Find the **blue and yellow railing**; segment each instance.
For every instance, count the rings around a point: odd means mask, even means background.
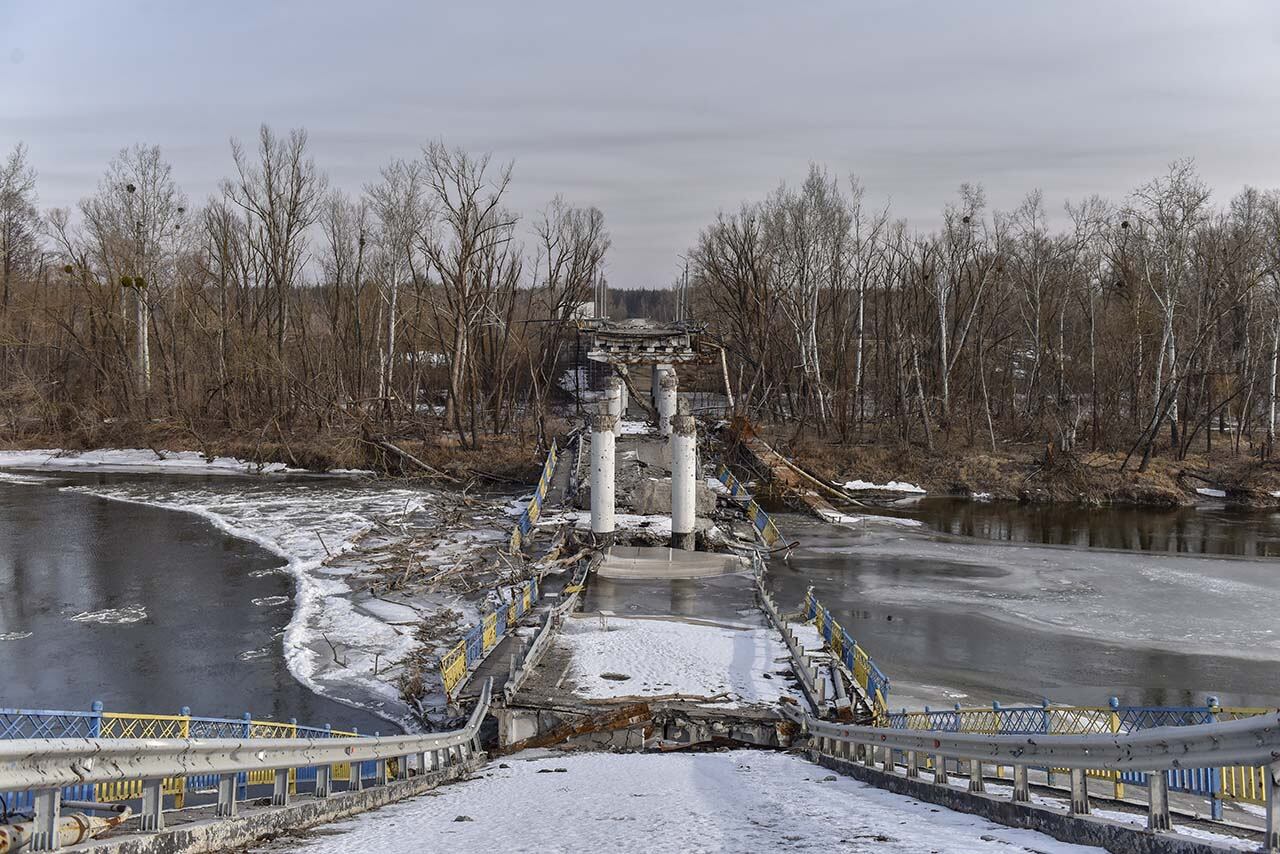
[[[316,727],[287,722],[254,720],[248,712],[241,718],[194,717],[186,707],[176,715],[113,712],[105,711],[102,702],[95,702],[88,711],[10,709],[0,707],[0,739],[99,738],[248,738],[353,738],[359,735],[357,731],[333,730],[330,726]],[[68,786],[63,791],[63,799],[108,803],[136,800],[142,797],[142,781]],[[163,794],[173,797],[176,807],[182,807],[186,792],[214,789],[218,782],[218,775],[195,775],[164,779]],[[31,810],[32,792],[0,793],[9,812]],[[243,793],[251,785],[274,785],[274,771],[261,771],[240,775],[239,784]],[[351,781],[353,772],[351,764],[334,765],[332,780]],[[315,768],[291,772],[291,790],[296,790],[296,782],[314,780]],[[376,773],[376,762],[359,763],[361,779],[371,779]]]
[[[992,707],[963,708],[957,705],[953,710],[902,711],[885,715],[884,725],[895,728],[1006,735],[1017,734],[1076,735],[1132,732],[1157,727],[1198,725],[1245,718],[1274,711],[1266,708],[1220,707],[1214,697],[1203,707],[1122,706],[1114,697],[1108,707],[1061,706],[1044,703],[1038,706],[1002,706],[996,702]],[[1264,769],[1259,766],[1228,766],[1216,768],[1177,769],[1165,772],[1169,790],[1210,798],[1212,817],[1221,818],[1223,801],[1265,805]],[[1124,784],[1147,786],[1147,775],[1139,772],[1099,771],[1086,772],[1092,777],[1112,781],[1116,798],[1124,797]],[[1051,775],[1060,769],[1046,769]]]
[[[555,440],[553,439],[532,499],[520,517],[511,538],[510,554],[518,554],[540,516],[545,499],[548,492],[558,459],[558,449]]]
[[[518,620],[532,609],[539,599],[540,591],[538,579],[534,578],[522,584],[515,594],[512,602],[495,610],[484,617],[480,624],[472,627],[454,647],[440,657],[439,666],[443,683],[447,694],[451,699],[470,671],[478,665],[507,633],[517,625]]]
[[[806,593],[804,605],[805,620],[812,621],[824,640],[829,650],[847,667],[856,683],[862,688],[878,722],[888,714],[887,701],[890,689],[890,681],[864,648],[860,646],[834,618],[829,610],[818,601],[811,587]]]
[[[716,477],[729,492],[731,498],[745,502],[744,512],[762,543],[770,549],[782,542],[782,537],[774,522],[722,461],[716,468]]]

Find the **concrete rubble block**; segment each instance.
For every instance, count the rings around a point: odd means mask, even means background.
[[[639,480],[629,494],[626,501],[633,513],[644,515],[668,515],[671,511],[671,478],[650,478]],[[695,506],[697,515],[703,517],[711,516],[716,507],[716,495],[703,481],[695,484]]]

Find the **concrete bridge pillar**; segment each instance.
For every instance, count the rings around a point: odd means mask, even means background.
[[[615,431],[618,418],[606,408],[604,412],[591,416],[591,455],[590,489],[591,531],[598,540],[611,541],[615,530]]]
[[[620,435],[623,410],[623,400],[624,388],[621,379],[616,375],[611,375],[606,382],[605,395],[606,413],[614,417],[613,430],[615,436]]]
[[[629,378],[629,369],[625,366],[618,366],[619,379],[620,401],[620,409],[619,414],[620,418],[625,418],[629,403],[629,389],[626,382]]]
[[[671,422],[676,413],[678,394],[678,380],[674,367],[659,365],[660,373],[655,407],[658,419],[658,429],[661,436],[670,436],[672,432]]]
[[[672,487],[671,494],[672,532],[671,547],[693,551],[695,545],[696,473],[696,423],[686,404],[681,400],[671,421]]]

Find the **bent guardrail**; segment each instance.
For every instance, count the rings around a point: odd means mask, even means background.
[[[835,620],[828,609],[821,605],[814,594],[813,588],[809,587],[806,593],[804,608],[805,619],[813,622],[830,650],[848,669],[854,679],[863,690],[871,703],[878,720],[887,715],[887,700],[891,685],[890,681],[866,651]]]
[[[554,438],[542,469],[541,474],[532,499],[521,515],[513,532],[510,544],[510,553],[514,555],[520,552],[526,539],[534,527],[541,514],[543,503],[549,490],[558,458],[558,448]]]
[[[32,792],[34,808],[33,831],[28,851],[58,849],[58,822],[63,789],[70,786],[139,784],[142,831],[156,831],[164,829],[165,779],[198,777],[217,781],[217,816],[230,818],[236,813],[238,783],[242,775],[269,774],[274,782],[272,805],[286,806],[294,790],[291,783],[302,769],[314,769],[314,797],[326,798],[331,794],[335,768],[368,762],[376,763],[375,785],[391,782],[389,763],[396,762],[406,777],[410,758],[414,756],[419,773],[450,767],[480,753],[479,730],[490,704],[492,682],[487,682],[465,727],[452,732],[420,735],[348,738],[99,738],[19,739],[0,741],[0,792]],[[363,775],[356,774],[350,788],[363,788]]]
[[[716,477],[729,492],[731,498],[737,501],[744,502],[743,507],[744,514],[751,523],[756,534],[766,547],[772,549],[784,539],[771,517],[758,504],[753,497],[733,474],[724,462],[717,464]]]
[[[952,761],[968,762],[970,775],[969,791],[984,792],[983,764],[1009,765],[1014,769],[1012,801],[1022,803],[1030,802],[1028,768],[1064,768],[1070,776],[1070,813],[1077,816],[1090,812],[1086,775],[1088,771],[1133,772],[1144,774],[1148,785],[1148,829],[1157,832],[1171,829],[1167,779],[1168,772],[1236,766],[1266,766],[1266,820],[1263,850],[1280,851],[1280,714],[1274,712],[1227,722],[1147,729],[1129,733],[1080,735],[991,735],[848,725],[820,720],[785,704],[781,711],[810,735],[817,753],[852,761],[861,760],[866,766],[897,774],[897,752],[905,755],[904,775],[919,778],[926,756],[932,763],[936,785],[950,785],[945,763]]]
[[[540,581],[535,577],[523,583],[512,602],[496,609],[484,617],[481,622],[467,631],[462,640],[439,658],[439,670],[447,697],[452,700],[458,687],[465,683],[467,675],[473,671],[497,645],[498,641],[516,626],[519,620],[537,604],[540,594]]]

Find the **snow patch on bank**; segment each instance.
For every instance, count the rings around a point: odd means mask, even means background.
[[[281,463],[260,464],[229,457],[207,457],[196,451],[155,451],[148,449],[101,449],[86,451],[68,451],[57,449],[38,449],[34,450],[0,450],[0,468],[63,470],[91,470],[105,472],[159,472],[210,475],[280,474],[305,471],[291,468]]]
[[[926,490],[914,484],[892,480],[885,484],[877,484],[861,480],[851,480],[840,484],[844,490],[852,492],[866,491],[910,493],[915,494],[925,494]]]
[[[504,758],[504,767],[490,765],[469,779],[328,827],[327,832],[289,843],[306,854],[344,854],[351,851],[376,851],[382,854],[418,854],[427,839],[442,851],[483,851],[493,849],[548,852],[615,851],[681,854],[712,851],[739,854],[784,850],[885,852],[889,854],[1005,854],[1029,850],[1049,854],[1100,854],[1102,849],[1060,842],[1044,834],[997,825],[981,817],[959,813],[880,790],[792,755],[741,750],[707,754],[581,754],[544,757],[528,752]]]
[[[1197,494],[1205,497],[1221,499],[1224,499],[1228,496],[1225,490],[1214,488],[1208,488],[1202,487],[1195,490]]]

